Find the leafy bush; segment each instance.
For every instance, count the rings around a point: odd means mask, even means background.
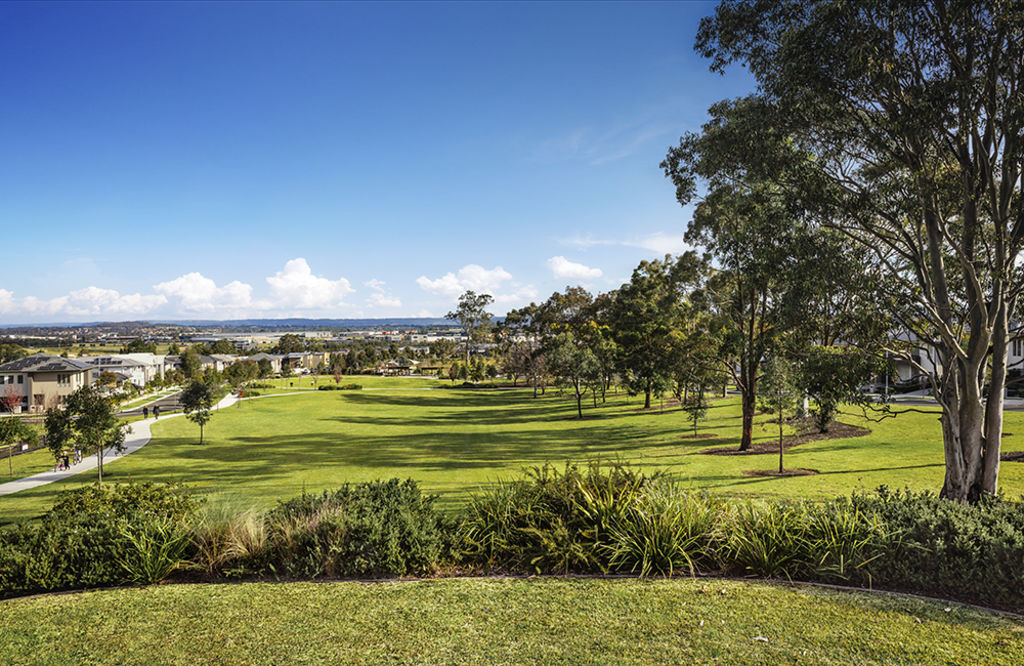
[[[440,565],[448,546],[451,529],[450,520],[434,507],[436,497],[423,495],[415,481],[392,479],[343,486],[333,493],[307,494],[281,503],[267,515],[267,541],[264,555],[266,568],[274,574],[296,577],[394,575],[432,571]]]
[[[972,600],[1009,607],[1024,608],[1024,509],[1023,505],[989,497],[974,505],[965,505],[941,499],[932,493],[894,492],[882,487],[875,496],[857,495],[850,502],[862,512],[879,520],[888,530],[887,539],[875,549],[875,557],[868,566],[873,582],[880,586]]]
[[[333,384],[326,384],[318,386],[318,390],[326,391],[341,390],[360,390],[363,388],[360,384],[351,383],[343,385]]]
[[[5,595],[37,591],[99,586],[130,582],[154,582],[165,576],[179,564],[185,554],[180,534],[196,507],[196,501],[178,487],[149,484],[127,484],[99,489],[92,487],[61,493],[53,507],[38,524],[22,525],[0,532],[0,587]]]

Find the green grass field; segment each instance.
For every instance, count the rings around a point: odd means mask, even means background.
[[[403,388],[431,388],[451,385],[450,381],[443,381],[430,377],[417,376],[395,377],[387,377],[375,375],[342,375],[339,385],[357,384],[367,389],[386,388],[390,389]],[[322,386],[336,384],[332,375],[294,375],[290,377],[254,380],[256,383],[267,384],[283,389],[310,389]]]
[[[734,664],[812,663],[817,664],[1020,664],[1024,659],[1024,621],[963,607],[916,599],[732,581],[535,579],[531,580],[450,579],[407,583],[331,583],[171,585],[0,601],[0,664],[197,664],[427,663],[432,664],[665,664],[713,663]]]
[[[154,425],[155,440],[138,452],[105,467],[107,481],[174,481],[187,483],[211,499],[247,505],[271,506],[280,498],[336,487],[344,482],[396,477],[417,479],[428,491],[442,493],[444,505],[451,506],[483,486],[520,475],[526,466],[592,460],[624,460],[676,476],[684,484],[721,492],[819,498],[883,485],[938,490],[944,472],[937,414],[911,413],[868,426],[874,430],[868,436],[806,443],[787,452],[786,466],[819,470],[815,476],[777,478],[744,476],[743,471],[774,468],[778,459],[772,454],[752,456],[708,456],[699,452],[709,446],[737,446],[740,419],[737,398],[714,402],[702,430],[715,436],[709,439],[686,439],[685,415],[677,410],[642,412],[639,399],[613,394],[605,407],[586,410],[584,420],[574,419],[574,401],[551,392],[534,401],[528,391],[396,390],[311,392],[295,395],[258,398],[218,412],[206,428],[207,444],[198,445],[198,427],[181,417]],[[0,521],[8,523],[38,515],[52,503],[55,492],[95,482],[90,473],[66,481],[0,498]],[[1006,493],[1015,497],[1024,492],[1024,464],[1004,463],[1000,480]],[[1006,450],[1024,450],[1024,413],[1008,412]],[[754,428],[757,438],[773,439],[775,431],[761,422]],[[381,386],[408,386],[403,379],[379,379]]]
[[[55,460],[47,448],[17,455],[10,460],[6,458],[0,458],[0,483],[54,469]]]

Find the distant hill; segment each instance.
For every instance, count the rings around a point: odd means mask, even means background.
[[[289,318],[285,319],[252,319],[230,320],[198,320],[156,321],[151,323],[191,326],[247,327],[264,329],[271,328],[351,328],[374,327],[412,327],[449,326],[454,324],[449,320],[441,318],[391,318],[369,319],[322,319]]]
[[[328,319],[287,318],[283,319],[197,320],[165,320],[114,322],[89,322],[85,323],[59,322],[40,324],[0,324],[0,329],[28,332],[64,328],[84,329],[89,328],[101,328],[107,330],[129,330],[155,326],[214,327],[225,329],[249,329],[253,330],[274,329],[363,328],[410,328],[454,325],[451,321],[441,318],[396,318]]]

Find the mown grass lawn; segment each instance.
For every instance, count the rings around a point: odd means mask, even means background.
[[[425,376],[406,376],[388,377],[376,375],[342,375],[339,385],[357,384],[364,388],[374,389],[381,388],[395,389],[402,388],[432,388],[451,385],[451,382]],[[284,389],[311,389],[327,385],[335,385],[334,377],[330,375],[294,375],[290,377],[263,379],[256,379],[256,383],[265,384]]]
[[[338,486],[344,482],[396,477],[417,479],[428,491],[442,493],[443,503],[451,507],[482,486],[521,475],[525,466],[592,460],[622,460],[674,475],[684,484],[720,492],[817,498],[883,486],[939,490],[943,476],[942,451],[937,413],[912,413],[868,425],[873,433],[863,437],[809,442],[786,452],[786,467],[816,469],[818,475],[786,478],[749,477],[743,471],[776,467],[775,455],[709,456],[699,452],[711,446],[737,446],[740,418],[737,398],[715,401],[701,430],[715,435],[709,439],[689,439],[685,415],[677,410],[642,412],[640,399],[612,394],[606,407],[586,409],[584,420],[576,420],[574,402],[553,392],[535,401],[527,391],[396,390],[310,391],[295,395],[258,398],[218,412],[206,428],[206,444],[198,445],[198,427],[179,416],[154,425],[155,440],[138,452],[105,467],[107,481],[174,481],[188,483],[210,498],[244,505],[272,506],[278,499]],[[66,481],[0,498],[0,521],[9,522],[36,516],[51,505],[55,492],[95,481],[87,474]],[[1024,490],[1024,463],[1003,463],[1001,481],[1007,494],[1017,498]],[[1005,450],[1024,449],[1024,413],[1007,412]],[[754,436],[771,440],[775,435],[774,427],[758,422]],[[378,386],[407,386],[403,377]]]
[[[54,469],[55,461],[49,450],[44,448],[34,451],[15,455],[12,459],[0,458],[0,483],[24,477]],[[6,446],[1,449],[6,453]]]
[[[0,602],[0,664],[127,663],[166,664],[458,663],[607,664],[717,663],[730,664],[812,663],[817,664],[1020,664],[1024,659],[1024,621],[963,607],[915,599],[731,581],[538,579],[526,580],[448,579],[405,583],[327,583],[172,585],[48,596]]]

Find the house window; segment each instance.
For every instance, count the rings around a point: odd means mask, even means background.
[[[66,386],[71,384],[70,380],[71,376],[68,374],[58,374],[57,379],[58,385]]]
[[[1019,339],[1015,339],[1012,343],[1012,355],[1016,357],[1022,356],[1022,347],[1024,347],[1024,341]]]
[[[24,376],[22,375],[18,375],[17,378],[17,382],[19,385],[24,383]]]

